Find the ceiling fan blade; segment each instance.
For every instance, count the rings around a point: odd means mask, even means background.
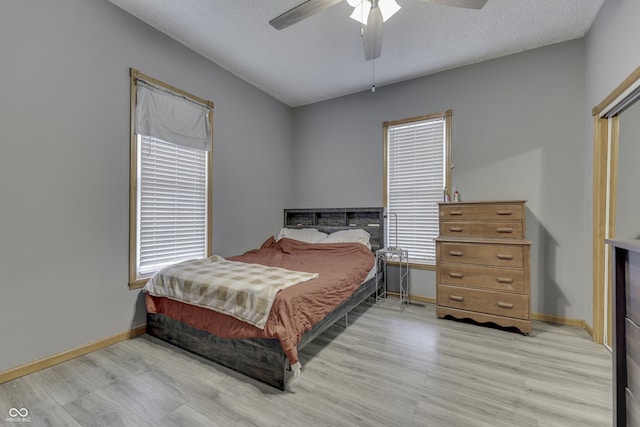
[[[279,30],[286,28],[307,18],[340,2],[342,0],[308,0],[273,19],[269,22],[273,27]]]
[[[448,6],[464,8],[475,9],[481,9],[486,4],[488,0],[431,0],[431,1]]]
[[[366,26],[363,27],[363,40],[365,60],[370,60],[375,59],[381,56],[382,41],[383,33],[383,18],[379,7],[375,7],[370,10]]]

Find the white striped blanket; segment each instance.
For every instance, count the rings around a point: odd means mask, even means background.
[[[281,268],[227,260],[215,255],[209,258],[185,261],[164,268],[155,273],[146,284],[144,289],[152,295],[164,297],[214,310],[231,316],[263,329],[267,320],[277,292],[290,286],[316,278],[320,274],[294,271]]]

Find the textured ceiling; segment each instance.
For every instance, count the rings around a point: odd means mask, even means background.
[[[374,81],[377,87],[535,48],[581,37],[586,34],[605,0],[489,0],[482,10],[474,10],[449,7],[423,0],[395,0],[403,8],[384,24],[382,56],[374,61],[365,61],[359,23],[349,18],[352,8],[344,1],[279,32],[269,25],[270,20],[302,2],[302,0],[108,0],[114,4],[288,105],[294,107],[369,89]]]

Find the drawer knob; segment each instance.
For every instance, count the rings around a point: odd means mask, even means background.
[[[511,210],[497,210],[496,213],[498,215],[512,215],[513,213],[513,211]]]
[[[463,256],[463,252],[461,251],[449,251],[449,255],[459,257]]]
[[[449,299],[455,301],[461,302],[464,301],[464,297],[455,295],[449,295]]]
[[[463,230],[463,228],[461,227],[449,227],[449,230],[452,232],[462,232]]]
[[[450,277],[455,278],[463,278],[463,274],[462,273],[450,272],[449,275]]]
[[[497,258],[501,260],[513,260],[513,255],[505,254],[497,254]]]
[[[506,303],[498,301],[497,303],[500,308],[512,309],[513,308],[513,304],[511,303]]]
[[[513,283],[513,279],[511,278],[497,277],[496,280],[500,283],[506,283],[510,284]]]
[[[459,216],[463,214],[463,211],[449,211],[449,215],[455,216]]]
[[[498,227],[496,231],[499,233],[511,233],[513,232],[513,228],[507,227]]]

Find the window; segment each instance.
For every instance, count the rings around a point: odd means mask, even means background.
[[[439,212],[437,203],[443,201],[443,190],[449,186],[451,165],[451,109],[443,113],[384,123],[385,176],[384,203],[388,214],[385,239],[388,246],[396,246],[409,251],[409,260],[412,266],[428,268],[435,265],[435,239],[438,235]]]
[[[131,69],[131,128],[130,260],[129,283],[130,288],[140,288],[154,272],[163,267],[184,260],[209,256],[211,252],[211,217],[212,103],[202,100]]]

